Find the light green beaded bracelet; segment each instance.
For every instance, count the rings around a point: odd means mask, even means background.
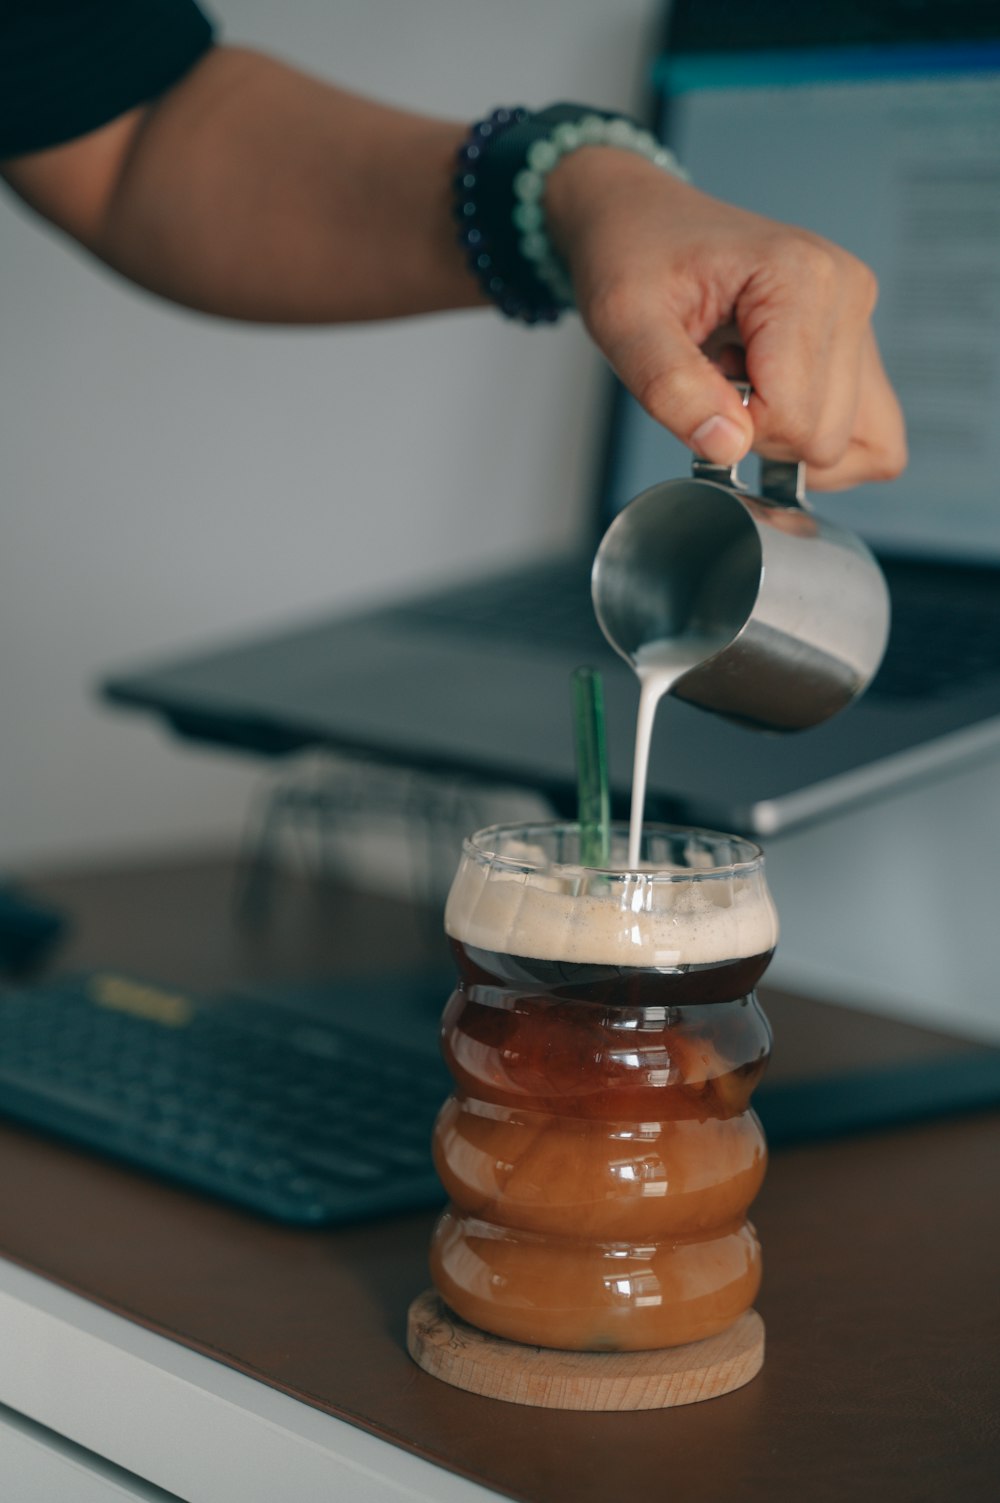
[[[638,154],[667,172],[685,181],[689,178],[672,152],[663,146],[652,133],[624,117],[605,118],[595,113],[585,113],[576,120],[557,124],[548,136],[533,141],[526,153],[526,164],[512,179],[514,202],[512,220],[519,234],[518,249],[537,277],[550,291],[559,304],[573,307],[573,289],[567,270],[554,251],[547,232],[543,202],[546,178],[563,157],[584,146],[595,145],[614,147]]]

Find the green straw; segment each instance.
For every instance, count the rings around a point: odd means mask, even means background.
[[[581,853],[581,865],[591,867],[607,867],[610,856],[609,800],[602,678],[599,672],[589,667],[579,667],[571,675],[575,737]]]

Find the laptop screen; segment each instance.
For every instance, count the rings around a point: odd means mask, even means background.
[[[849,248],[874,268],[882,288],[875,323],[886,366],[907,414],[911,459],[904,476],[889,485],[865,486],[822,501],[827,514],[862,533],[883,552],[1000,562],[1000,40],[955,38],[767,47],[758,28],[752,50],[734,49],[731,32],[722,51],[673,49],[658,61],[656,75],[661,129],[699,187],[721,198],[780,220],[801,224]],[[604,506],[613,511],[649,485],[687,471],[691,455],[627,398],[619,409]],[[749,463],[743,478],[757,479]]]

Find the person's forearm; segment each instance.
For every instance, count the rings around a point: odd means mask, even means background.
[[[455,155],[465,127],[390,109],[331,87],[257,54],[223,48],[209,54],[160,100],[70,144],[0,165],[10,184],[43,214],[132,280],[178,302],[216,314],[257,321],[347,322],[471,306],[485,301],[456,241],[451,205]],[[625,148],[589,146],[573,152],[552,170],[543,199],[549,233],[570,274],[580,315],[597,345],[644,408],[705,459],[731,465],[752,446],[768,457],[806,460],[812,486],[834,488],[897,475],[907,459],[903,417],[880,360],[871,320],[876,292],[874,276],[855,256],[815,234],[720,203]],[[747,408],[709,355],[716,324],[738,345],[753,391]]]
[[[172,300],[222,316],[276,322],[338,322],[403,315],[478,304],[483,299],[457,245],[450,209],[454,157],[465,127],[402,112],[349,94],[252,52],[219,47],[161,100],[108,128],[104,182],[70,196],[62,176],[74,174],[74,143],[34,159],[28,171],[8,162],[7,178],[21,194],[126,277]]]

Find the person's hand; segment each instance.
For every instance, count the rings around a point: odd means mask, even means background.
[[[876,298],[875,277],[856,257],[818,236],[715,201],[634,155],[611,148],[585,148],[564,158],[547,182],[546,209],[552,240],[570,268],[579,311],[590,333],[624,383],[647,411],[701,456],[717,463],[733,463],[751,448],[769,457],[807,461],[809,485],[817,489],[834,489],[898,475],[906,463],[905,429],[899,405],[884,371],[870,322]],[[733,374],[729,340],[742,346],[752,394],[747,410],[723,371]]]

